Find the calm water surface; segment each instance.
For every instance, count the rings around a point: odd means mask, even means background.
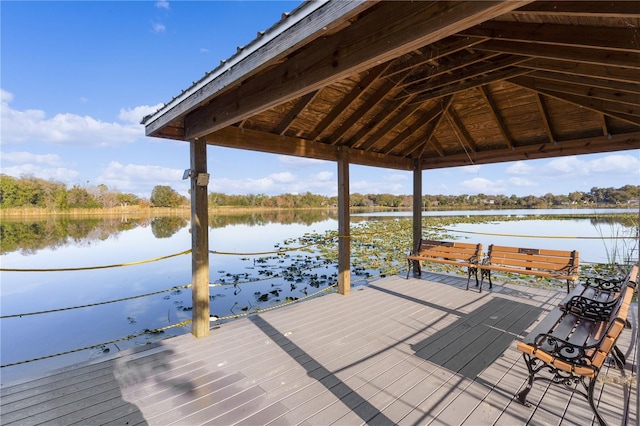
[[[2,272],[0,292],[0,361],[3,366],[95,345],[99,347],[42,360],[1,368],[0,373],[2,385],[80,361],[107,357],[119,351],[190,331],[189,325],[171,328],[160,333],[144,334],[145,330],[152,330],[176,324],[191,318],[191,291],[180,287],[191,283],[191,259],[188,253],[155,262],[112,268],[57,272]],[[306,234],[321,234],[338,229],[338,223],[332,212],[275,216],[250,215],[231,218],[212,218],[210,225],[210,249],[216,252],[210,255],[211,314],[221,318],[275,305],[316,292],[335,282],[336,265],[327,263],[310,248],[288,251],[282,254],[254,254],[304,246],[296,239]],[[2,222],[2,268],[23,269],[51,269],[117,265],[165,256],[188,250],[192,244],[188,220],[179,218],[134,219],[117,218],[110,220]],[[607,262],[616,240],[607,240],[612,236],[629,235],[637,230],[606,224],[594,224],[591,219],[537,220],[464,223],[448,226],[447,231],[455,237],[483,243],[580,250],[581,262]],[[354,234],[363,223],[379,220],[409,220],[407,211],[381,214],[351,215]],[[92,304],[96,306],[39,314],[47,311]],[[520,211],[497,211],[489,214],[522,215]],[[100,345],[132,335],[141,335],[133,339]],[[354,275],[351,279],[362,285],[362,278]],[[471,215],[479,212],[458,212],[457,215]],[[155,292],[160,293],[138,298],[133,297]],[[102,303],[118,299],[127,299],[114,303]]]

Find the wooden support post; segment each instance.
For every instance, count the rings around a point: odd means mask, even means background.
[[[414,159],[413,182],[413,243],[412,250],[417,247],[422,237],[422,208],[423,210],[422,201],[422,171],[420,165],[421,163],[419,159]],[[418,261],[414,261],[414,271],[419,271],[419,266]]]
[[[198,179],[198,174],[207,174],[207,154],[205,137],[190,142],[191,171],[191,218],[192,252],[192,333],[195,337],[204,337],[209,335],[210,327],[209,284],[209,253],[208,230],[208,193],[207,186],[208,180]]]
[[[348,152],[341,147],[339,151],[338,166],[338,234],[339,232],[338,255],[338,292],[343,295],[350,294],[350,227],[349,206],[350,202],[349,191],[349,165]]]

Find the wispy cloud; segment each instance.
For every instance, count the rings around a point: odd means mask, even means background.
[[[41,164],[53,166],[60,166],[62,163],[60,156],[56,154],[38,154],[23,151],[19,152],[1,152],[0,156],[4,164],[5,163],[23,164],[30,163]]]
[[[155,7],[161,9],[169,10],[170,8],[169,2],[165,0],[159,0],[155,2]]]
[[[152,106],[145,105],[132,108],[122,108],[118,116],[120,120],[134,124],[139,124],[144,116],[154,113],[164,105],[161,103],[156,105]]]
[[[460,186],[462,193],[475,194],[481,193],[489,195],[494,195],[501,194],[505,193],[506,189],[505,185],[503,180],[498,180],[494,181],[484,178],[477,177],[470,180],[466,180],[461,183]]]
[[[166,27],[164,24],[156,22],[152,23],[152,31],[157,34],[159,33],[163,33],[166,31]]]

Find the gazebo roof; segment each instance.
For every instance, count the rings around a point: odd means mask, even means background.
[[[350,163],[406,170],[428,169],[640,148],[640,2],[631,1],[508,1],[504,2],[450,1],[382,2],[370,1],[305,2],[230,58],[143,121],[148,136],[185,140],[206,139],[207,144],[336,161],[340,152],[347,152]]]

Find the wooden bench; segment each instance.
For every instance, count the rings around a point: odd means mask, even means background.
[[[600,425],[606,425],[593,400],[595,384],[601,368],[610,355],[618,368],[623,369],[626,361],[623,353],[616,345],[616,341],[628,322],[627,318],[637,282],[638,266],[634,265],[624,281],[611,282],[604,280],[587,282],[578,286],[559,306],[555,308],[517,345],[517,349],[522,352],[529,374],[526,386],[516,396],[519,402],[528,406],[526,399],[534,381],[541,380],[563,385],[571,392],[577,392],[586,398]]]
[[[416,250],[412,251],[407,257],[409,265],[407,276],[407,280],[413,265],[421,276],[420,261],[422,261],[466,267],[468,276],[467,289],[469,288],[469,283],[472,272],[475,276],[476,286],[478,285],[478,281],[477,266],[482,254],[482,244],[477,244],[458,242],[427,240],[421,239]]]
[[[570,284],[578,279],[579,255],[577,251],[568,251],[500,246],[493,244],[489,246],[487,255],[478,266],[481,270],[480,293],[485,276],[489,281],[489,285],[492,289],[491,271],[498,271],[512,273],[533,275],[567,280],[567,292],[570,293]]]

